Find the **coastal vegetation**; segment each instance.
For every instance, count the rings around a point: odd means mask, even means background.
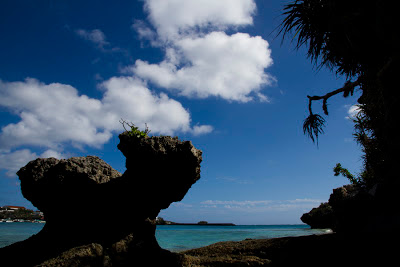
[[[121,118],[120,122],[125,130],[128,134],[129,136],[139,138],[143,138],[148,137],[148,135],[151,131],[148,127],[146,122],[145,124],[145,128],[142,132],[136,125],[131,122],[128,122],[122,119]],[[128,126],[128,130],[127,128]]]
[[[21,220],[28,221],[43,220],[43,215],[41,212],[35,211],[28,209],[10,209],[5,207],[1,207],[0,210],[0,220]]]
[[[396,174],[400,143],[396,129],[397,125],[399,98],[395,93],[397,86],[397,74],[399,70],[399,55],[397,47],[399,40],[399,35],[391,29],[391,25],[396,25],[395,10],[389,2],[376,0],[375,1],[297,0],[285,6],[283,14],[285,18],[280,26],[279,34],[283,35],[283,41],[287,35],[292,35],[297,40],[296,49],[306,45],[308,50],[307,55],[318,68],[327,67],[339,76],[343,76],[347,80],[343,87],[320,96],[307,96],[309,101],[308,109],[310,114],[304,122],[303,130],[314,142],[318,142],[319,134],[323,134],[326,121],[324,117],[313,112],[312,105],[313,101],[322,101],[322,108],[325,116],[328,116],[328,100],[335,95],[341,94],[345,97],[353,96],[355,90],[359,90],[362,96],[358,99],[357,112],[354,120],[355,126],[354,138],[361,145],[363,153],[363,169],[358,180],[342,171],[338,171],[353,181],[371,189],[376,183],[399,184]]]
[[[358,185],[362,184],[362,178],[360,177],[356,177],[348,171],[348,169],[342,167],[340,163],[336,163],[338,164],[333,168],[334,174],[334,176],[338,176],[341,175],[348,179],[352,184]]]

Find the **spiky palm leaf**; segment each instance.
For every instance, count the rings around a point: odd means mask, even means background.
[[[362,59],[360,56],[368,51],[366,48],[367,45],[371,50],[375,44],[373,40],[368,42],[367,38],[373,26],[369,18],[371,13],[374,12],[375,5],[361,0],[354,0],[350,1],[340,0],[295,0],[294,2],[285,6],[283,14],[285,18],[279,27],[280,29],[278,35],[282,34],[284,39],[286,34],[293,33],[293,39],[297,37],[297,43],[296,47],[299,48],[304,45],[308,46],[308,57],[320,67],[325,66],[332,70],[335,69],[338,74],[343,74],[350,78],[360,74],[360,66]]]
[[[303,130],[304,134],[308,135],[310,139],[314,142],[316,141],[318,145],[318,138],[319,134],[324,133],[323,128],[325,125],[325,119],[321,116],[317,114],[310,114],[304,121],[303,126]]]

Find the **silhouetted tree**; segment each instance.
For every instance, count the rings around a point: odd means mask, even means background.
[[[355,119],[355,130],[354,137],[362,147],[364,154],[364,169],[360,176],[360,181],[369,187],[378,182],[393,183],[399,183],[396,175],[400,144],[397,129],[399,118],[399,98],[396,93],[398,85],[397,77],[400,72],[399,59],[399,42],[397,10],[390,1],[368,0],[297,0],[285,6],[283,15],[286,16],[278,29],[283,41],[288,34],[293,35],[293,40],[297,39],[296,47],[307,46],[308,50],[307,55],[318,68],[325,66],[339,75],[345,76],[347,80],[343,87],[321,96],[307,96],[309,100],[309,116],[304,122],[303,131],[314,141],[318,141],[318,135],[324,131],[325,119],[321,115],[312,113],[312,102],[322,100],[323,114],[328,115],[328,99],[333,96],[342,93],[345,98],[353,94],[354,90],[361,90],[362,94],[358,101],[359,112]]]

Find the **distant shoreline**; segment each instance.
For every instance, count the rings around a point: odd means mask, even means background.
[[[31,220],[15,219],[12,220],[8,219],[0,219],[0,223],[46,223],[46,221],[42,220]]]
[[[231,223],[209,223],[206,221],[200,221],[197,223],[179,223],[171,221],[164,220],[162,217],[157,217],[155,221],[156,223],[156,225],[186,225],[193,226],[197,225],[206,226],[235,226],[235,224]]]
[[[205,224],[193,223],[169,223],[167,224],[158,224],[161,225],[181,225],[198,226],[236,226],[235,224],[231,223],[209,223]]]

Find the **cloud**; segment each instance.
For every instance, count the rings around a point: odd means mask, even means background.
[[[292,203],[315,203],[320,204],[318,203],[325,202],[319,199],[315,199],[305,198],[303,199],[297,199],[291,200],[287,200],[287,202]]]
[[[24,145],[28,145],[41,146],[51,148],[55,148],[62,142],[70,142],[76,144],[83,144],[96,147],[106,142],[110,139],[111,135],[110,131],[100,130],[98,121],[101,119],[102,104],[100,100],[90,98],[84,95],[79,95],[77,90],[71,86],[57,83],[47,84],[40,83],[38,80],[29,78],[22,82],[0,82],[0,106],[7,108],[13,113],[20,117],[20,121],[16,123],[11,123],[3,127],[0,134],[0,147],[8,149]]]
[[[77,34],[77,35],[86,40],[91,42],[96,45],[100,48],[105,48],[103,47],[109,45],[109,42],[106,41],[106,37],[104,33],[99,29],[95,29],[90,31],[88,30],[83,29],[79,29],[74,32]]]
[[[36,153],[32,153],[29,149],[25,149],[21,150],[15,151],[11,153],[0,153],[0,169],[7,170],[6,175],[9,177],[13,177],[18,170],[23,166],[27,164],[28,162],[37,158],[37,154]]]
[[[22,150],[17,150],[13,152],[6,152],[0,153],[0,170],[6,170],[6,175],[9,177],[14,177],[16,173],[20,168],[24,166],[30,161],[35,159],[39,157],[44,158],[52,157],[60,159],[66,157],[60,153],[53,150],[47,150],[39,156],[36,153],[32,152],[28,149],[20,149]]]
[[[220,97],[229,101],[248,102],[255,96],[265,103],[269,99],[260,92],[263,86],[269,85],[275,80],[272,76],[264,72],[264,69],[272,65],[271,53],[268,42],[259,37],[252,37],[245,33],[238,33],[231,35],[221,32],[213,32],[202,37],[185,37],[175,41],[174,46],[167,49],[165,60],[158,64],[152,64],[138,59],[132,69],[134,74],[159,86],[177,92],[181,95],[188,97],[206,98],[212,96]]]
[[[89,30],[82,29],[78,29],[74,31],[78,36],[85,40],[90,42],[96,46],[97,48],[103,52],[112,53],[117,52],[125,54],[127,54],[127,50],[123,49],[119,47],[113,47],[106,39],[106,37],[104,33],[99,29]],[[93,60],[92,64],[96,64],[97,62],[101,60],[98,58],[94,60]]]
[[[171,203],[171,206],[179,208],[192,208],[193,206],[194,205],[180,202],[173,202],[175,203]]]
[[[234,27],[246,25],[251,25],[253,22],[252,16],[256,10],[256,3],[252,0],[204,0],[200,1],[196,0],[145,0],[145,9],[149,14],[150,21],[156,29],[160,39],[165,40],[171,40],[184,33],[186,34],[197,30],[201,30],[207,28],[222,30],[228,27]]]
[[[229,205],[246,206],[265,205],[267,205],[273,202],[274,201],[269,200],[251,201],[247,200],[243,201],[229,200],[231,201],[212,200],[207,200],[202,202],[199,204],[208,205]]]
[[[227,201],[215,200],[207,200],[200,203],[203,208],[214,208],[234,210],[240,212],[256,212],[277,211],[281,211],[310,209],[317,206],[324,201],[316,199],[310,199],[304,198],[306,199],[282,200],[261,200],[255,201],[247,200],[241,201],[231,200]]]
[[[8,124],[1,129],[0,136],[0,149],[10,149],[25,145],[30,145],[58,150],[60,144],[67,143],[77,146],[88,146],[98,148],[110,139],[114,131],[121,131],[120,118],[128,120],[143,128],[146,122],[153,133],[170,134],[177,132],[192,132],[196,134],[209,132],[211,126],[202,125],[190,128],[191,121],[189,112],[178,102],[170,98],[163,93],[159,94],[152,93],[141,81],[131,77],[114,77],[100,84],[104,94],[102,100],[91,98],[85,95],[79,95],[77,90],[71,86],[57,83],[47,84],[42,83],[35,79],[27,79],[22,82],[0,82],[0,105],[21,118],[18,122]]]
[[[228,29],[237,30],[241,26],[253,25],[253,16],[256,10],[256,3],[252,0],[205,0],[201,1],[193,0],[145,0],[145,9],[148,13],[148,19],[153,27],[143,21],[135,21],[133,28],[137,31],[140,38],[149,40],[152,46],[161,47],[165,52],[164,61],[157,63],[151,63],[138,59],[133,66],[125,68],[135,75],[158,86],[185,97],[196,98],[218,97],[229,101],[246,102],[257,99],[261,102],[269,103],[268,97],[261,93],[262,88],[275,82],[275,78],[264,71],[273,64],[268,42],[259,36],[253,37],[246,33],[237,33],[229,35],[223,31]]]
[[[352,105],[348,110],[348,112],[347,110],[348,116],[347,115],[346,119],[355,119],[357,115],[360,111],[360,107],[357,105]]]
[[[151,45],[154,46],[158,46],[160,45],[157,34],[145,21],[139,20],[135,20],[135,21],[132,26],[133,29],[137,32],[140,39],[150,41]]]
[[[14,176],[15,172],[29,161],[39,157],[49,157],[64,158],[63,150],[65,145],[72,145],[79,148],[86,146],[98,148],[109,141],[114,132],[122,132],[122,127],[119,122],[120,118],[131,121],[140,127],[147,123],[153,134],[160,134],[171,135],[177,132],[186,132],[196,135],[209,133],[214,129],[208,125],[195,125],[192,129],[190,114],[179,102],[170,98],[164,93],[156,94],[150,91],[141,80],[130,77],[114,77],[101,83],[100,87],[104,92],[102,99],[95,99],[81,94],[72,86],[58,83],[44,84],[35,79],[29,78],[21,82],[4,82],[0,80],[0,107],[5,108],[20,118],[18,122],[3,126],[0,133],[0,169],[5,169],[8,176]],[[33,146],[48,149],[39,155],[27,149],[17,149],[22,146]]]
[[[144,125],[146,122],[152,133],[157,133],[171,135],[176,132],[191,132],[190,125],[191,121],[189,112],[178,102],[169,98],[165,93],[156,94],[152,93],[142,82],[137,79],[130,77],[113,77],[101,85],[106,91],[102,101],[106,115],[105,120],[108,123],[102,126],[110,130],[116,130],[120,128],[119,122],[119,118],[123,118],[133,122],[137,125]]]
[[[213,127],[209,125],[195,125],[191,131],[192,134],[196,136],[211,133],[213,131]]]
[[[68,157],[62,153],[59,152],[54,150],[49,149],[47,150],[40,155],[41,158],[49,158],[51,157],[59,159],[64,159]]]
[[[249,180],[245,179],[241,179],[233,177],[218,177],[215,179],[220,180],[231,183],[244,184],[253,184],[253,182]]]

